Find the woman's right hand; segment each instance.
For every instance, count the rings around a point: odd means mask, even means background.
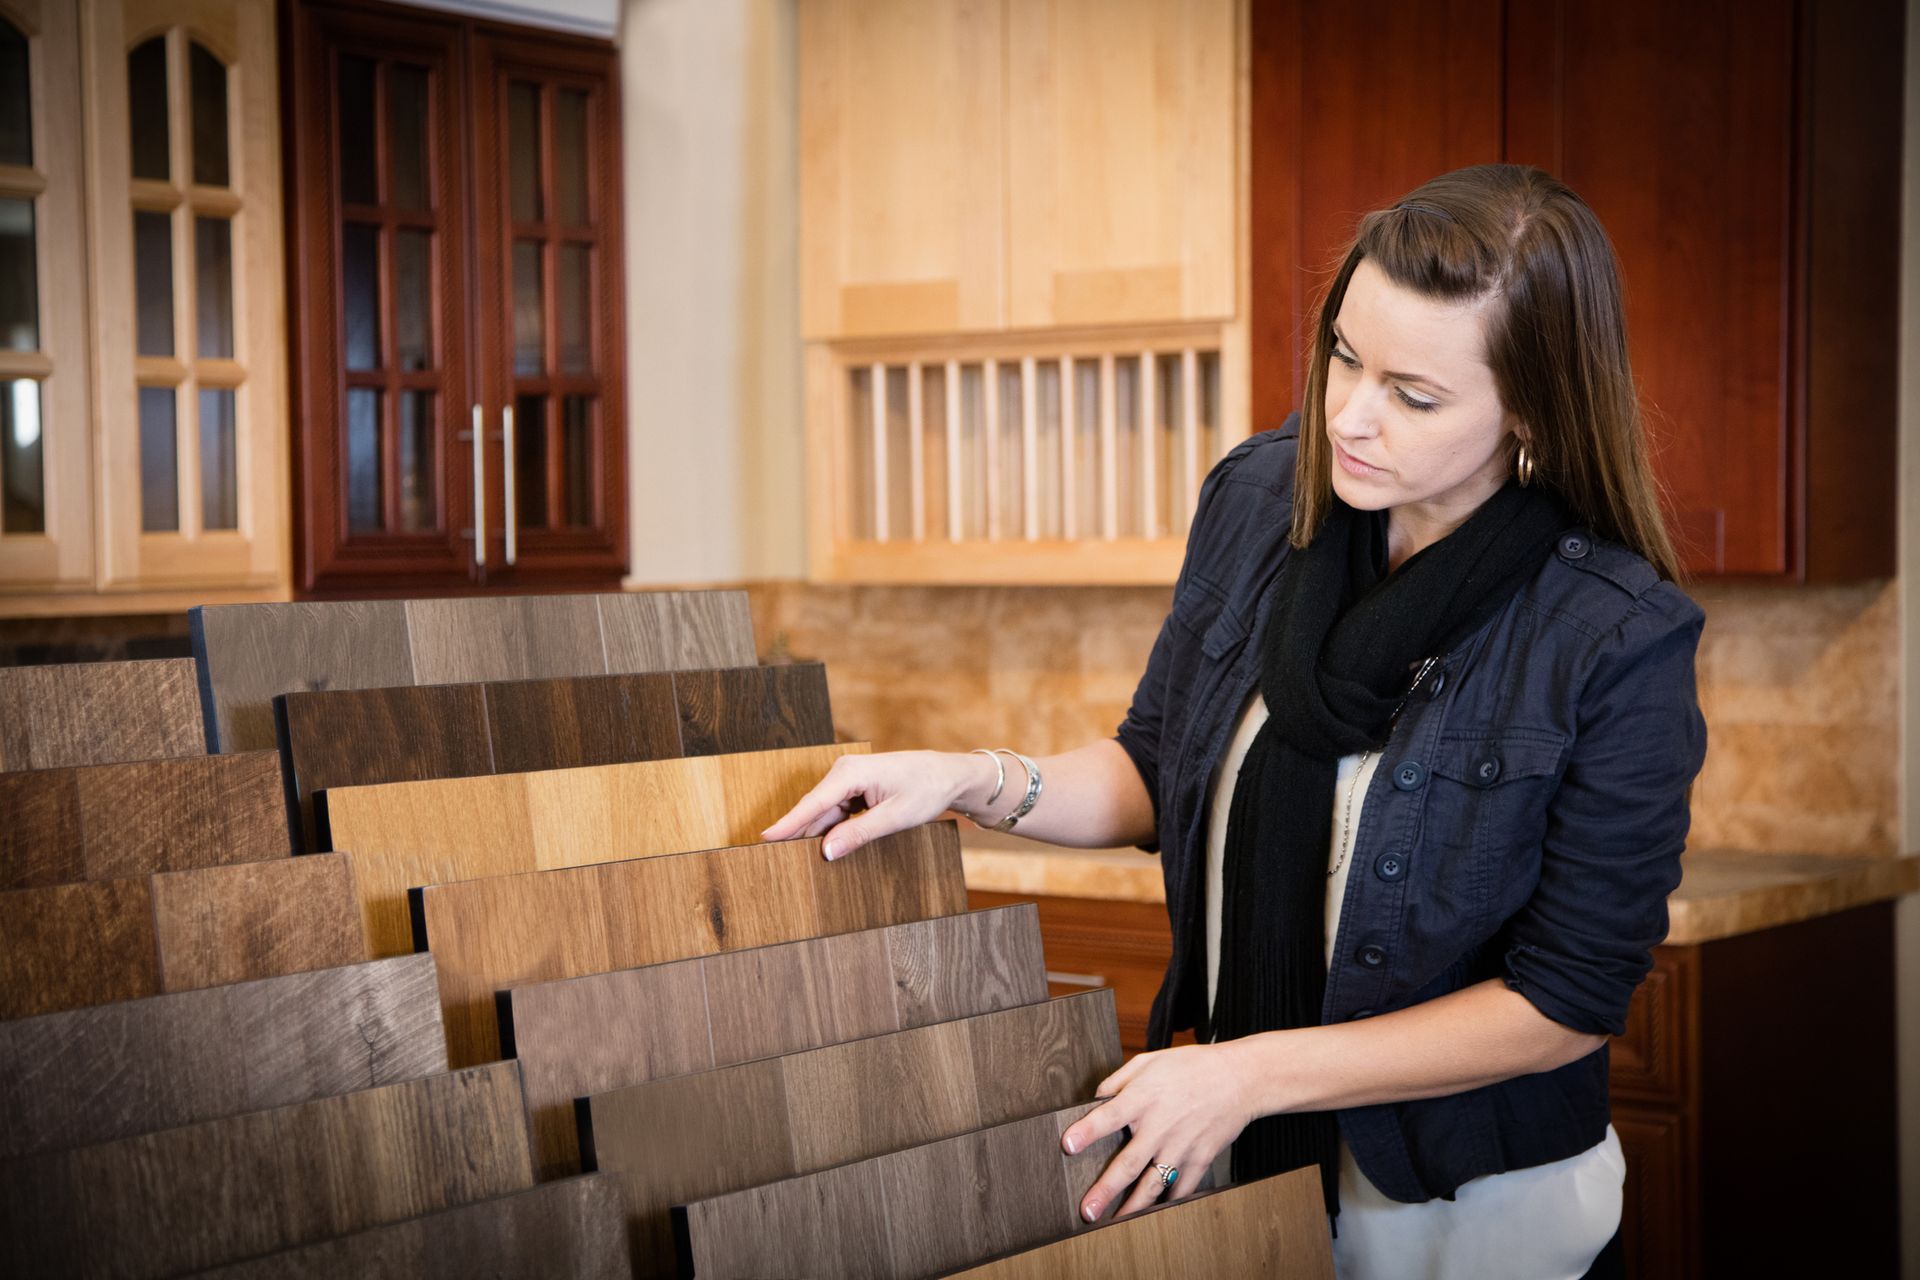
[[[837,757],[824,778],[784,815],[761,833],[766,841],[825,836],[823,851],[828,859],[836,859],[880,837],[934,820],[976,789],[983,799],[997,773],[992,762],[978,754],[916,750],[868,754],[850,754]],[[856,813],[850,803],[858,796],[867,806]]]

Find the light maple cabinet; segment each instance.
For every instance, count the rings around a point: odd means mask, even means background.
[[[272,598],[287,592],[284,345],[274,9],[250,0],[0,0],[0,286],[6,391],[0,481],[8,500],[0,534],[0,612],[149,611],[186,600]]]

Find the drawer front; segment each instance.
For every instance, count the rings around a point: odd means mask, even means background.
[[[1698,1218],[1692,1207],[1693,1181],[1686,1120],[1682,1116],[1615,1105],[1612,1118],[1626,1161],[1622,1230],[1627,1275],[1645,1280],[1678,1280],[1698,1274],[1690,1245],[1691,1226]]]
[[[1698,994],[1698,949],[1694,947],[1655,947],[1652,968],[1631,1000],[1625,1032],[1610,1042],[1610,1091],[1615,1098],[1674,1106],[1683,1105],[1688,1093],[1688,1058],[1686,1030],[1692,1023],[1692,1009]]]

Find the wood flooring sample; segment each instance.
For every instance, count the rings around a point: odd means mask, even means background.
[[[1093,1105],[1082,1104],[855,1161],[837,1167],[694,1200],[673,1211],[682,1273],[708,1280],[761,1276],[911,1278],[933,1276],[992,1256],[1068,1237],[1087,1228],[1077,1211],[1078,1202],[1128,1136],[1125,1129],[1070,1157],[1061,1150],[1060,1136]],[[1212,1275],[1203,1267],[1182,1267],[1162,1274]]]
[[[588,1097],[578,1104],[586,1167],[620,1173],[635,1237],[637,1272],[655,1275],[669,1269],[672,1206],[911,1147],[1083,1101],[1122,1063],[1112,991],[1102,990],[652,1082]],[[1018,1091],[990,1074],[1021,1053],[1046,1066],[1021,1073]],[[931,1181],[939,1196],[950,1196],[953,1183],[944,1173]],[[1042,1237],[1008,1241],[1002,1248],[1014,1248]],[[1057,1160],[1046,1175],[1059,1178]]]
[[[807,663],[710,671],[670,672],[288,693],[275,700],[306,837],[304,848],[317,847],[311,798],[316,791],[348,786],[523,772],[829,744],[834,736],[823,664]]]
[[[258,752],[227,756],[200,756],[0,774],[0,891],[265,859],[293,852],[278,753]]]
[[[406,897],[411,888],[474,878],[618,861],[750,842],[820,780],[839,755],[868,752],[868,744],[854,743],[546,771],[336,788],[316,793],[316,816],[327,845],[352,858],[373,957],[408,951],[412,940]]]
[[[340,855],[318,855],[0,892],[0,1018],[13,1018],[352,963],[366,958],[350,864]]]
[[[324,969],[0,1022],[0,1159],[121,1138],[185,1124],[398,1082],[446,1070],[446,1056],[432,956],[420,955]]]
[[[631,1275],[628,1246],[617,1186],[609,1177],[592,1175],[569,1179],[285,1251],[200,1274],[204,1280],[473,1280],[532,1280],[563,1276],[578,1280],[624,1280]]]
[[[1035,905],[1022,904],[587,976],[506,986],[496,998],[504,1048],[520,1062],[540,1177],[556,1177],[580,1169],[573,1099],[659,1079],[1044,1001],[1048,993]]]
[[[966,897],[956,829],[950,820],[892,833],[850,857],[827,862],[816,839],[761,843],[518,875],[499,875],[424,887],[413,894],[414,946],[435,953],[451,1062],[464,1066],[501,1056],[495,993],[513,984],[602,973],[963,912]],[[859,909],[845,909],[848,880],[871,882],[879,887],[857,895]]]
[[[531,1171],[516,1068],[498,1064],[61,1151],[0,1162],[0,1275],[149,1277],[214,1266],[529,1187]]]
[[[744,591],[706,591],[207,606],[188,611],[213,749],[226,752],[274,747],[273,698],[297,690],[350,689],[751,665],[755,662],[750,613]]]
[[[1064,1239],[949,1274],[977,1280],[1153,1280],[1185,1274],[1230,1280],[1332,1280],[1335,1275],[1325,1205],[1316,1166],[1165,1203],[1122,1219],[1113,1219]]]
[[[194,665],[188,658],[0,668],[0,771],[42,769],[207,754],[208,744],[202,721]]]

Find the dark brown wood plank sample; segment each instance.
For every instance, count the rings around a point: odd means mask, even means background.
[[[950,820],[892,833],[855,857],[824,860],[818,838],[737,846],[556,870],[495,876],[423,887],[413,893],[414,946],[435,953],[451,1060],[456,1066],[493,1060],[501,1052],[495,994],[511,984],[613,971],[961,912],[966,898],[956,828]]]
[[[213,1266],[529,1187],[532,1177],[516,1068],[497,1064],[112,1141],[0,1162],[0,1274],[147,1277]]]
[[[674,676],[669,673],[643,673],[571,679],[491,682],[484,685],[488,728],[497,772],[520,772],[660,759],[683,755],[674,700]]]
[[[1088,1228],[1077,1212],[1077,1203],[1127,1137],[1125,1129],[1070,1157],[1060,1147],[1060,1135],[1093,1106],[1083,1103],[818,1171],[697,1199],[675,1210],[684,1272],[708,1280],[758,1276],[911,1278],[932,1276],[1001,1253],[1062,1239]]]
[[[800,663],[674,672],[674,694],[679,710],[682,754],[693,756],[813,745],[833,741],[832,715],[823,663]]]
[[[0,891],[266,859],[292,853],[279,756],[271,751],[224,756],[198,756],[0,774]]]
[[[188,658],[0,668],[0,771],[53,768],[206,754],[207,746],[193,664]]]
[[[111,1140],[190,1123],[393,1083],[446,1070],[446,1052],[431,956],[419,955],[324,969],[0,1022],[0,1158]]]
[[[1231,1280],[1332,1280],[1335,1275],[1325,1205],[1316,1166],[1167,1202],[1121,1219],[1112,1219],[1063,1239],[947,1274],[972,1280],[1154,1280],[1180,1273]]]
[[[626,1280],[631,1275],[625,1227],[617,1186],[610,1177],[592,1175],[559,1181],[200,1273],[202,1280],[467,1280],[483,1276],[493,1280],[539,1280],[562,1276],[580,1280]]]
[[[587,1097],[578,1104],[583,1147],[590,1168],[620,1173],[634,1234],[637,1270],[651,1274],[668,1269],[671,1206],[910,1147],[1089,1100],[1097,1083],[1122,1063],[1111,992],[1097,991],[647,1083]],[[1051,1070],[1026,1075],[1030,1090],[1016,1095],[983,1074],[1021,1049],[1052,1064]],[[936,1194],[951,1196],[948,1183],[935,1181]]]
[[[600,974],[510,986],[496,1000],[504,1036],[521,1066],[540,1176],[558,1176],[579,1170],[573,1099],[659,1079],[1044,1001],[1048,995],[1036,912],[1029,903]]]
[[[350,864],[343,855],[317,855],[0,892],[0,1018],[13,1018],[357,962],[367,957]]]
[[[415,684],[404,601],[353,601],[201,606],[189,610],[189,623],[211,749],[223,753],[276,748],[272,699],[293,690],[380,687]]]

